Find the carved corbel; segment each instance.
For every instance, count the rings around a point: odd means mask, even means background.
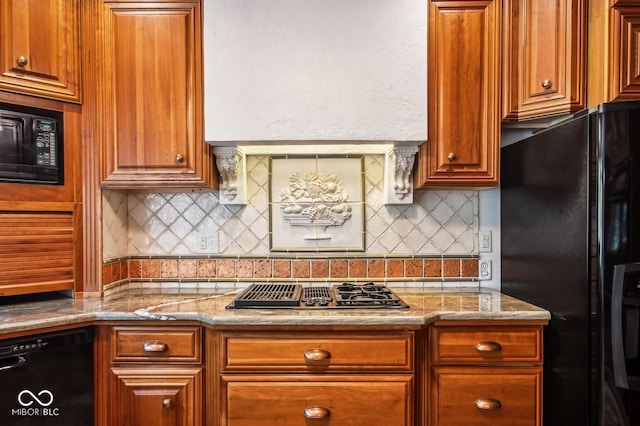
[[[393,145],[388,151],[386,155],[385,180],[385,204],[411,204],[413,201],[413,185],[412,172],[418,148],[417,146],[397,145]]]
[[[214,152],[216,159],[216,164],[221,177],[220,192],[220,204],[246,204],[245,190],[246,186],[246,159],[242,150],[238,147],[215,147]]]

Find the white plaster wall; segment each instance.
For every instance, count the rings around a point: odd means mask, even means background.
[[[426,45],[426,0],[205,0],[203,4],[204,22],[205,116],[205,140],[210,141],[295,140],[372,140],[425,141],[427,128]]]

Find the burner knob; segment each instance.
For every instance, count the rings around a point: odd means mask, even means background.
[[[326,350],[318,348],[308,350],[304,353],[304,357],[306,361],[323,361],[331,359],[331,353]]]

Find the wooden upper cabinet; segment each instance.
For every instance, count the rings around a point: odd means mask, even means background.
[[[103,110],[101,125],[104,139],[102,188],[114,189],[148,189],[208,187],[212,172],[208,145],[203,141],[202,118],[202,36],[200,2],[153,3],[137,2],[105,2],[103,11],[104,41],[104,66],[99,74],[104,92],[100,106]]]
[[[508,0],[504,2],[503,87],[503,118],[507,120],[531,119],[577,111],[585,107],[585,57],[586,37],[584,25],[586,15],[585,0]]]
[[[588,92],[587,104],[591,107],[603,102],[621,100],[640,99],[640,0],[590,0],[588,14]]]
[[[618,7],[613,9],[614,37],[614,42],[615,48],[619,50],[619,73],[612,89],[615,99],[640,99],[640,2],[637,2],[637,6],[633,7]]]
[[[420,148],[416,186],[466,186],[485,187],[498,185],[499,177],[500,115],[500,28],[501,0],[482,0],[450,1],[429,1],[428,15],[428,140]]]
[[[81,102],[79,47],[79,0],[0,0],[0,89],[42,97],[74,102]]]

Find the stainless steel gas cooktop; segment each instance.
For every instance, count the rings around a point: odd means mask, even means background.
[[[408,305],[384,285],[369,283],[358,284],[352,283],[344,283],[335,285],[317,286],[304,286],[300,284],[266,284],[252,284],[238,295],[227,307],[227,309],[275,308],[304,309],[310,308],[315,309],[334,309],[355,308],[359,309],[382,308],[408,308]]]

